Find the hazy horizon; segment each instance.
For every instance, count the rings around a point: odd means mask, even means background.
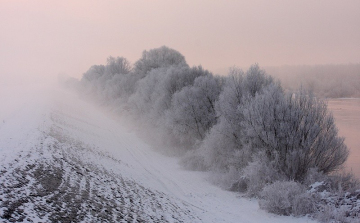
[[[53,2],[41,0],[33,1],[1,1],[0,27],[2,31],[0,38],[1,47],[0,54],[0,81],[12,78],[29,79],[37,76],[39,80],[51,76],[55,76],[60,73],[79,78],[92,64],[105,64],[107,56],[123,56],[133,63],[141,57],[142,51],[159,47],[165,45],[178,51],[184,55],[189,65],[200,65],[218,74],[232,66],[247,67],[256,62],[262,67],[292,65],[336,64],[360,63],[360,12],[360,1],[352,0],[340,1],[336,0],[326,1],[288,1],[284,0],[268,1],[264,0],[248,1],[164,1],[69,1]]]

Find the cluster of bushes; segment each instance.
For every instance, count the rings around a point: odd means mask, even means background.
[[[325,175],[320,173],[316,170],[310,170],[306,180],[302,183],[291,181],[278,181],[265,186],[259,195],[259,203],[261,208],[280,215],[291,215],[298,216],[309,215],[324,223],[332,222],[351,223],[360,222],[360,197],[359,182],[350,174]]]
[[[186,168],[211,172],[215,182],[228,189],[243,192],[250,196],[259,197],[261,206],[271,212],[287,215],[302,215],[310,213],[316,209],[312,195],[305,189],[319,179],[312,177],[315,171],[318,175],[326,176],[340,169],[347,158],[348,151],[343,138],[338,136],[333,117],[328,111],[325,103],[303,89],[292,92],[284,91],[280,83],[268,75],[257,65],[253,65],[245,72],[236,68],[230,69],[228,76],[217,76],[199,66],[191,68],[179,52],[164,46],[159,48],[143,52],[142,56],[133,66],[123,57],[109,58],[106,65],[94,65],[83,76],[79,84],[82,93],[93,98],[117,112],[127,112],[140,124],[148,126],[159,134],[165,143],[169,143],[182,155],[181,162]]]

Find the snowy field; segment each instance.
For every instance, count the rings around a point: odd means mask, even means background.
[[[211,222],[300,222],[314,222],[306,217],[298,218],[273,215],[259,209],[257,200],[249,200],[236,193],[225,191],[209,183],[205,173],[185,171],[178,164],[178,159],[164,156],[156,152],[119,119],[112,118],[90,104],[79,99],[77,95],[55,87],[24,86],[8,87],[3,86],[0,91],[0,222],[71,222]]]

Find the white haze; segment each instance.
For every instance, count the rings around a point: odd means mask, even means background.
[[[335,130],[334,120],[320,99],[341,97],[352,98],[360,96],[360,24],[359,1],[353,0],[288,1],[284,0],[269,1],[265,0],[216,2],[203,0],[197,1],[71,1],[51,2],[42,0],[28,1],[0,1],[1,8],[0,21],[0,146],[2,169],[26,168],[26,154],[30,154],[32,164],[41,159],[53,163],[53,151],[39,152],[36,148],[61,144],[63,154],[87,160],[76,164],[80,168],[92,165],[127,176],[132,182],[166,194],[166,200],[160,204],[166,206],[169,202],[180,209],[166,209],[170,220],[175,215],[184,221],[229,222],[241,220],[252,222],[272,220],[276,222],[311,222],[303,215],[308,214],[326,222],[332,220],[353,220],[360,203],[346,197],[349,192],[353,197],[360,186],[352,176],[339,174],[348,150],[341,137],[351,136],[345,140],[350,152],[349,164],[358,169],[357,151],[359,130],[348,117],[356,118],[357,108],[332,101],[329,107],[333,112],[340,131]],[[305,127],[295,134],[294,125],[301,126],[300,115],[308,117]],[[77,143],[89,145],[86,151],[66,149]],[[231,190],[260,200],[239,199],[237,194],[225,190]],[[11,191],[27,198],[28,189]],[[57,89],[57,82],[78,94]],[[301,218],[275,216],[264,211],[282,215],[295,215]],[[0,215],[5,216],[7,205],[1,205]],[[272,75],[283,81],[281,86],[268,75]],[[102,183],[108,194],[112,193],[110,186]],[[342,112],[347,109],[354,116],[345,116]],[[287,208],[283,208],[277,201],[286,201]],[[335,206],[339,201],[350,202],[339,207]],[[312,154],[308,148],[313,144],[316,151]],[[73,169],[67,168],[67,173],[74,177]],[[101,107],[100,111],[84,99]],[[52,129],[57,129],[59,134],[54,137]],[[289,148],[283,155],[279,148]],[[43,142],[44,135],[52,139]],[[165,157],[153,150],[167,155],[176,157]],[[327,194],[319,190],[326,186]],[[161,214],[155,213],[155,217],[161,219]],[[119,116],[126,120],[118,123]],[[312,91],[316,97],[312,97],[308,90]],[[145,208],[152,214],[153,209]],[[315,153],[321,154],[317,160]]]
[[[360,44],[359,15],[360,2],[356,0],[324,0],[314,1],[310,0],[296,1],[279,0],[271,1],[264,0],[246,1],[169,1],[165,0],[151,1],[144,0],[124,1],[111,0],[107,1],[82,0],[76,1],[67,0],[58,2],[41,0],[27,1],[22,0],[14,1],[1,0],[0,29],[0,76],[22,77],[39,75],[43,78],[63,73],[79,78],[92,64],[101,64],[109,55],[118,56],[126,56],[132,64],[140,57],[142,51],[165,45],[175,48],[185,55],[189,65],[202,65],[215,73],[233,66],[247,67],[256,62],[263,66],[335,64],[359,63]]]

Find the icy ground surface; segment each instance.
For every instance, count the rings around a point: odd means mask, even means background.
[[[277,216],[259,209],[257,201],[243,198],[236,193],[225,191],[208,183],[205,173],[185,171],[179,166],[176,158],[166,157],[156,152],[129,128],[98,110],[92,105],[79,99],[77,95],[55,87],[19,87],[0,87],[0,222],[153,222],[269,222],[313,222],[306,217],[300,218]]]

